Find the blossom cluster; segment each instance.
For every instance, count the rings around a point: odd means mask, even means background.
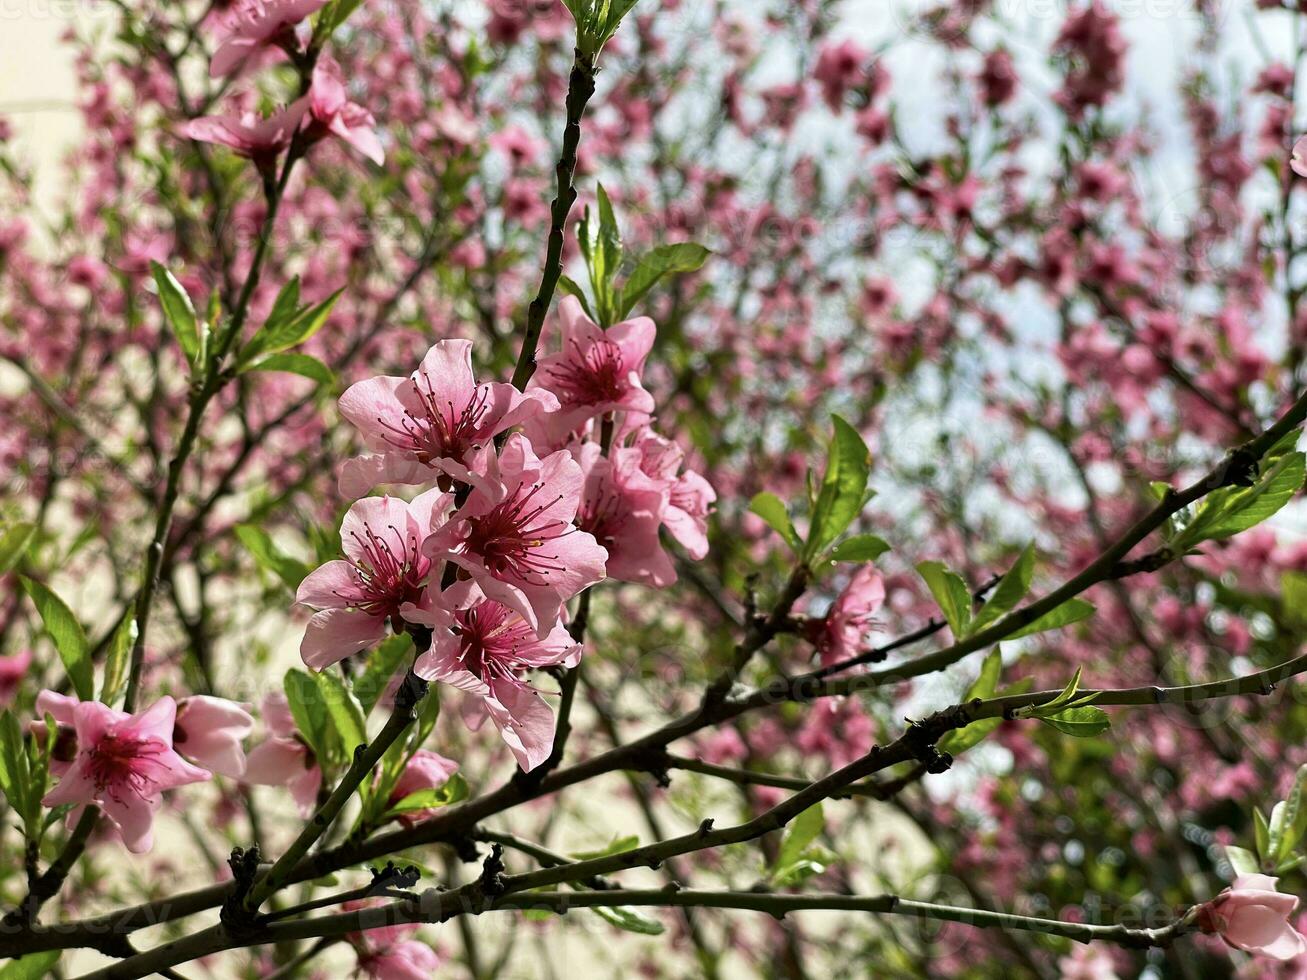
[[[655,340],[655,324],[645,316],[602,329],[587,317],[573,296],[561,302],[558,351],[544,356],[525,392],[505,383],[475,381],[471,341],[437,341],[409,376],[380,376],[355,383],[340,397],[340,413],[359,430],[369,452],[345,463],[339,476],[341,493],[354,498],[379,486],[431,485],[411,498],[366,496],[352,504],[341,526],[343,556],[308,574],[298,589],[297,601],[314,609],[300,649],[305,664],[318,671],[379,643],[389,630],[430,630],[429,645],[414,666],[419,676],[451,685],[471,696],[500,732],[523,770],[533,770],[550,754],[555,723],[552,710],[522,675],[528,670],[576,666],[582,646],[567,628],[567,602],[605,578],[665,588],[677,576],[659,533],[664,528],[692,559],[707,554],[706,518],[716,495],[701,475],[683,468],[683,452],[652,425],[655,400],[642,384],[643,367]]]

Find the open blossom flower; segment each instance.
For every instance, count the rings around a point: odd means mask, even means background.
[[[315,65],[308,94],[310,118],[307,132],[310,140],[315,140],[329,133],[338,137],[378,165],[384,163],[384,151],[375,129],[377,121],[368,110],[348,99],[339,67],[333,61],[323,58]]]
[[[468,572],[488,598],[493,598],[521,615],[542,640],[548,636],[559,619],[563,603],[604,578],[607,553],[590,534],[574,527],[584,480],[579,464],[564,450],[539,460],[524,436],[516,432],[508,438],[499,456],[488,456],[486,472],[457,511],[428,537],[423,548],[428,558],[450,560]]]
[[[429,789],[436,789],[445,785],[458,769],[458,763],[429,750],[419,749],[407,762],[389,797],[388,803],[393,806],[412,794]],[[398,816],[399,823],[410,826],[435,814],[435,808],[404,812]]]
[[[575,297],[567,295],[560,304],[562,331],[562,351],[541,358],[529,389],[543,388],[557,397],[560,409],[543,420],[551,432],[566,433],[576,431],[588,421],[612,412],[651,413],[655,407],[653,397],[641,384],[640,376],[655,338],[655,326],[651,319],[643,317],[620,323],[605,331],[590,320]]]
[[[485,596],[471,582],[459,582],[442,594],[442,600],[454,607],[452,626],[434,633],[430,649],[419,657],[413,670],[421,677],[450,684],[482,700],[485,711],[525,772],[547,760],[552,748],[555,725],[554,714],[539,693],[521,679],[521,673],[528,669],[559,665],[576,666],[582,650],[562,625],[555,625],[543,638],[537,637],[534,627],[513,609]]]
[[[443,515],[450,497],[433,488],[408,503],[395,497],[368,498],[355,502],[345,517],[340,531],[345,559],[329,561],[305,577],[297,592],[297,601],[319,610],[310,618],[301,646],[301,656],[307,665],[317,671],[375,644],[385,637],[387,622],[426,622],[420,611],[431,561],[420,551],[437,515]]]
[[[875,566],[868,564],[859,568],[848,584],[834,602],[824,618],[816,623],[813,641],[817,647],[823,664],[827,665],[858,656],[863,650],[867,635],[874,623],[873,617],[885,600],[884,580]]]
[[[173,736],[173,745],[178,752],[195,763],[215,773],[238,779],[245,773],[246,759],[242,743],[253,731],[253,718],[244,707],[234,702],[209,696],[195,695],[178,701]]]
[[[246,66],[253,57],[272,49],[281,49],[291,53],[299,50],[299,40],[295,31],[296,26],[325,5],[328,0],[239,0],[228,16],[223,37],[215,49],[210,65],[210,76],[214,78],[224,77]]]
[[[1250,953],[1268,956],[1280,960],[1288,960],[1307,952],[1307,942],[1289,921],[1298,906],[1298,898],[1276,891],[1276,877],[1258,874],[1243,874],[1214,899],[1201,908],[1197,919],[1203,931],[1219,934],[1228,945]]]
[[[261,715],[270,737],[249,752],[243,777],[246,783],[261,785],[284,786],[289,789],[301,815],[306,818],[313,812],[321,784],[322,774],[314,754],[300,736],[284,693],[274,692],[266,696],[261,705]]]
[[[662,514],[662,523],[673,537],[694,560],[703,560],[709,549],[707,534],[707,519],[717,495],[705,478],[693,471],[680,472],[684,455],[679,446],[646,428],[637,439],[636,447],[641,453],[641,469],[652,478],[669,483],[668,500]]]
[[[580,463],[587,477],[577,520],[578,526],[591,534],[607,551],[606,575],[611,578],[663,587],[676,582],[676,573],[660,541],[659,533],[668,497],[668,486],[661,486],[640,469],[642,454],[638,449],[615,447],[606,458],[599,444],[587,441],[579,449]]]
[[[472,369],[470,340],[444,340],[432,346],[415,372],[407,378],[390,376],[375,377],[354,384],[340,397],[340,413],[361,432],[369,448],[377,452],[348,461],[340,473],[340,491],[353,499],[384,483],[410,484],[431,481],[442,473],[468,483],[471,456],[491,443],[495,436],[522,421],[528,413],[556,408],[554,399],[524,396],[510,383],[476,383]]]
[[[128,849],[139,854],[151,849],[153,816],[162,804],[162,791],[211,778],[209,773],[185,761],[173,748],[172,741],[176,704],[166,695],[148,710],[134,715],[116,711],[99,702],[78,702],[73,709],[73,722],[77,739],[77,754],[54,788],[43,799],[44,806],[70,805],[97,805],[119,830]]]
[[[8,656],[0,657],[0,707],[6,706],[12,703],[23,679],[28,673],[32,660],[32,654],[30,650],[23,650]]]
[[[252,112],[233,115],[203,117],[190,120],[178,127],[178,134],[191,139],[226,146],[238,155],[250,159],[260,171],[266,172],[275,166],[278,156],[289,147],[303,120],[309,105],[307,96],[264,117]]]
[[[190,696],[177,701],[171,738],[172,748],[186,759],[212,772],[234,778],[242,777],[245,765],[245,757],[242,742],[252,731],[253,719],[243,706],[235,702],[209,696]],[[49,714],[56,723],[58,743],[51,755],[51,773],[59,775],[68,770],[76,750],[75,710],[80,701],[75,697],[43,689],[36,699],[37,719],[33,726],[39,738],[45,730],[44,717]]]

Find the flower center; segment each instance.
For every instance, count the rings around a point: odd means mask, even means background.
[[[489,385],[477,386],[472,396],[460,410],[448,399],[442,401],[437,395],[426,372],[420,372],[409,380],[418,408],[406,408],[403,418],[396,424],[378,416],[377,421],[387,441],[399,449],[415,452],[423,464],[439,458],[462,459],[467,450],[475,445],[482,433],[482,427],[490,410]]]
[[[346,595],[336,592],[347,604],[375,616],[395,617],[403,603],[417,601],[430,565],[430,561],[420,554],[419,545],[415,535],[410,534],[401,553],[396,554],[391,541],[404,541],[404,536],[393,524],[386,527],[392,534],[389,540],[376,534],[366,521],[363,535],[351,532],[363,554],[358,560],[351,560],[360,595]]]
[[[544,553],[541,549],[549,542],[557,539],[574,530],[568,522],[542,517],[548,508],[562,499],[562,494],[543,504],[535,504],[535,499],[544,486],[537,481],[524,493],[521,484],[513,495],[502,501],[484,516],[470,519],[471,528],[465,543],[466,550],[482,557],[488,569],[497,577],[512,575],[529,584],[544,585],[550,572],[563,570],[564,566],[558,563],[558,555]]]
[[[113,799],[120,800],[122,791],[126,789],[138,796],[145,797],[156,783],[149,772],[166,747],[158,740],[106,732],[89,751],[88,775],[99,792],[106,792]]]
[[[604,487],[597,496],[583,503],[578,521],[579,528],[588,532],[612,554],[614,548],[614,543],[627,521],[628,511],[623,505],[619,494],[608,487]]]
[[[517,614],[499,602],[485,601],[472,608],[456,613],[454,630],[460,636],[460,649],[458,658],[462,667],[483,680],[514,676],[521,665],[516,653],[522,644],[529,641],[533,635],[527,623]]]
[[[555,394],[570,404],[591,405],[620,400],[625,390],[627,374],[619,345],[604,336],[595,340],[584,351],[576,340],[570,340],[571,357],[549,368]]]

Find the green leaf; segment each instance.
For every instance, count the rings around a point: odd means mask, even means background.
[[[370,714],[392,679],[398,671],[406,656],[412,649],[412,642],[408,633],[399,633],[386,638],[368,657],[365,669],[353,683],[353,691],[362,706],[365,715]]]
[[[1186,552],[1201,541],[1223,539],[1261,523],[1276,513],[1301,490],[1307,471],[1307,458],[1301,452],[1283,452],[1272,460],[1270,456],[1263,462],[1263,471],[1252,487],[1242,488],[1223,488],[1208,495],[1194,519],[1172,541],[1172,548],[1179,553]]]
[[[749,510],[761,518],[780,535],[794,552],[798,553],[802,547],[802,542],[792,523],[785,504],[773,493],[764,491],[755,495],[749,504]]]
[[[105,662],[104,675],[101,688],[100,701],[112,707],[125,690],[129,671],[131,651],[139,634],[135,617],[130,615],[120,622],[110,642]]]
[[[0,575],[8,573],[24,558],[37,529],[33,523],[22,522],[10,525],[0,535]]]
[[[1005,639],[1010,640],[1064,627],[1086,619],[1096,611],[1095,607],[1088,601],[1078,598],[1071,598],[1059,606],[1039,617],[1031,623],[1006,636]]]
[[[236,525],[235,532],[238,538],[260,566],[276,575],[293,592],[297,590],[300,583],[309,571],[307,565],[283,553],[275,544],[265,531],[252,525]]]
[[[1245,848],[1229,845],[1225,846],[1225,855],[1237,875],[1261,873],[1261,868],[1256,856]]]
[[[152,261],[150,265],[164,314],[190,363],[197,364],[200,351],[200,336],[197,317],[192,301],[182,286],[170,272],[157,262]]]
[[[314,31],[315,40],[325,42],[336,29],[343,24],[354,11],[362,5],[362,0],[331,0],[320,12]]]
[[[1001,724],[1003,718],[985,718],[973,722],[962,728],[948,732],[938,743],[940,750],[956,755],[978,744]],[[976,699],[987,699],[995,696],[1002,667],[1001,650],[997,647],[985,657],[978,677],[967,690],[962,700],[965,704]]]
[[[1100,734],[1110,728],[1110,718],[1102,709],[1091,705],[1089,706],[1067,708],[1055,714],[1047,716],[1040,716],[1040,720],[1065,734],[1077,737],[1092,737]]]
[[[272,371],[296,374],[310,379],[321,385],[331,385],[336,377],[329,367],[313,356],[301,353],[277,353],[261,359],[241,369],[241,373],[261,371]]]
[[[917,564],[916,569],[927,585],[940,608],[955,638],[960,639],[968,634],[971,621],[971,594],[964,580],[940,562],[927,561]]]
[[[22,727],[10,711],[6,709],[0,716],[0,787],[13,810],[20,814],[26,814],[31,802],[29,789],[31,782],[29,764]]]
[[[1255,845],[1260,859],[1264,861],[1270,857],[1269,843],[1269,825],[1264,815],[1259,807],[1253,807]]]
[[[346,686],[342,678],[330,670],[312,674],[317,683],[328,715],[334,726],[347,757],[352,756],[355,748],[367,742],[365,715],[361,705]]]
[[[660,935],[666,930],[661,923],[638,910],[628,906],[593,906],[591,910],[611,924],[625,931],[646,935]]]
[[[590,304],[589,299],[579,284],[566,275],[561,275],[559,280],[558,287],[563,293],[573,296],[578,299],[586,315],[592,320],[599,320]]]
[[[94,696],[94,678],[88,641],[81,625],[66,604],[57,595],[42,584],[26,577],[21,577],[22,584],[36,606],[47,631],[54,643],[78,698],[82,700],[92,700]]]
[[[332,744],[329,738],[331,722],[321,689],[315,679],[304,671],[292,668],[285,674],[283,686],[292,716],[301,735],[309,746],[320,759],[325,759]]]
[[[1288,858],[1301,838],[1304,824],[1307,820],[1304,803],[1304,781],[1307,777],[1307,766],[1302,766],[1298,770],[1293,784],[1287,797],[1273,808],[1268,830],[1268,859],[1277,864]]]
[[[1034,547],[1031,543],[1024,549],[1015,563],[997,584],[989,598],[977,613],[971,627],[972,632],[978,632],[1015,607],[1029,591],[1033,575],[1034,561]]]
[[[824,873],[831,863],[829,859],[829,852],[818,851],[823,859],[819,860],[811,850],[808,855],[791,864],[773,876],[772,882],[775,887],[792,887],[816,875]]]
[[[802,557],[809,562],[820,555],[841,535],[858,516],[863,506],[870,469],[870,455],[860,435],[841,417],[833,415],[834,432],[829,448],[826,472],[814,506],[807,544]]]
[[[610,843],[602,848],[595,850],[572,852],[570,856],[578,860],[590,860],[631,850],[639,846],[640,840],[639,835],[628,835],[614,838]]]
[[[53,950],[29,954],[5,964],[0,970],[0,980],[42,980],[52,974],[52,969],[60,956],[60,951]]]
[[[300,309],[278,321],[271,317],[242,350],[238,359],[238,371],[268,368],[252,368],[246,367],[256,359],[268,354],[275,354],[299,345],[313,336],[326,322],[336,302],[343,293],[343,287],[318,305]],[[278,302],[274,304],[274,314],[282,303],[279,295]],[[298,295],[298,284],[294,291]]]
[[[824,826],[824,815],[821,802],[799,813],[790,823],[782,840],[773,868],[773,874],[780,873],[800,860],[806,850],[822,833]]]
[[[861,562],[873,561],[886,552],[890,550],[890,545],[880,537],[869,534],[862,534],[853,536],[839,543],[831,553],[831,560],[836,561]]]
[[[387,817],[423,810],[439,808],[457,803],[467,798],[469,789],[463,776],[455,772],[443,786],[423,789],[407,795],[387,810]]]
[[[659,246],[640,258],[634,269],[622,287],[617,310],[617,319],[622,321],[664,276],[694,272],[702,267],[711,253],[706,247],[693,243],[678,243]]]
[[[1284,620],[1292,625],[1300,627],[1307,626],[1307,573],[1296,571],[1287,571],[1281,578],[1281,609]]]

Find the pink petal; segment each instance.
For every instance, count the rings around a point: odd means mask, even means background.
[[[493,687],[493,697],[488,697],[485,702],[491,718],[523,770],[530,771],[545,761],[551,753],[555,727],[554,714],[538,693],[525,684],[510,680],[498,680]]]
[[[353,654],[364,650],[378,643],[385,635],[385,619],[352,609],[327,609],[314,614],[308,622],[300,650],[303,662],[312,669],[321,670]]]
[[[318,609],[343,608],[350,601],[362,597],[362,590],[354,568],[349,562],[342,560],[332,560],[315,569],[301,581],[296,594],[296,602]]]
[[[341,415],[354,425],[367,440],[369,445],[377,449],[390,449],[394,446],[389,440],[396,437],[395,430],[403,431],[403,424],[407,417],[399,395],[410,383],[405,377],[382,376],[367,379],[351,385],[339,399],[338,406]]]

